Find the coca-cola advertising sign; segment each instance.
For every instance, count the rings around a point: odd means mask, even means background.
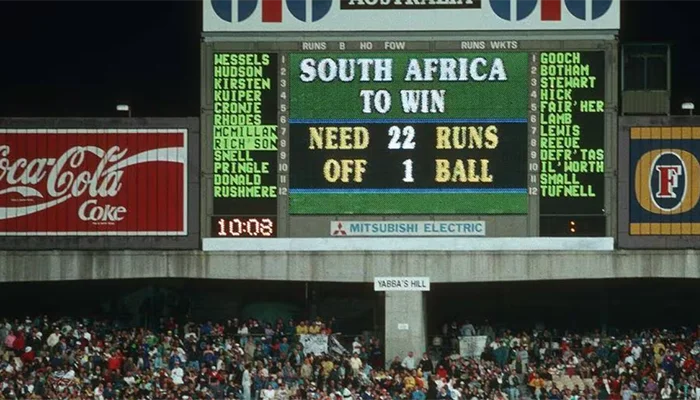
[[[0,129],[0,236],[37,236],[41,235],[86,236],[165,236],[186,235],[187,189],[187,129]]]

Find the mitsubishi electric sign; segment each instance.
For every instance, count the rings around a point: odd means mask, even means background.
[[[485,31],[543,30],[618,30],[620,26],[620,0],[203,0],[203,32],[291,32],[314,31]]]

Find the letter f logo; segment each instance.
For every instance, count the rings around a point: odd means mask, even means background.
[[[659,174],[659,187],[655,197],[662,198],[676,198],[675,189],[679,186],[678,178],[682,173],[682,168],[679,166],[655,166]]]

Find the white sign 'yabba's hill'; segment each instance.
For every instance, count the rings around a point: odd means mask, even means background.
[[[430,291],[430,277],[374,277],[374,291]]]

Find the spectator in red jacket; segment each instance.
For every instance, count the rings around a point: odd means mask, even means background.
[[[16,355],[20,355],[24,352],[25,346],[25,338],[24,333],[23,331],[19,331],[14,341],[13,346],[13,351],[14,349]]]
[[[35,351],[31,348],[33,347],[27,347],[24,349],[24,353],[20,356],[21,361],[22,361],[24,365],[29,364],[35,359]]]

